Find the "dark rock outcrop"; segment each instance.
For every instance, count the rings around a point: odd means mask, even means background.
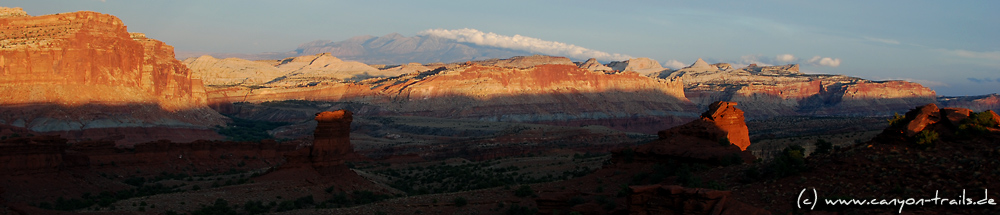
[[[717,215],[738,214],[742,215],[769,214],[769,212],[738,201],[732,198],[730,191],[722,191],[698,188],[688,188],[672,185],[649,185],[645,186],[630,186],[631,193],[628,197],[629,214],[653,215],[654,214],[706,214]]]

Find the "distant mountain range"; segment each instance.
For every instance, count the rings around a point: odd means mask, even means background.
[[[204,55],[211,55],[218,58],[234,57],[251,60],[276,59],[324,53],[330,53],[334,56],[341,59],[362,62],[368,64],[400,65],[415,62],[424,64],[439,62],[446,63],[505,58],[516,56],[525,56],[539,53],[477,45],[470,43],[457,42],[456,40],[433,36],[420,36],[406,37],[397,33],[393,33],[379,37],[367,35],[354,37],[343,41],[334,42],[330,40],[318,40],[302,44],[295,51],[285,52],[274,52],[255,54],[212,53],[178,52],[177,58],[182,59]]]

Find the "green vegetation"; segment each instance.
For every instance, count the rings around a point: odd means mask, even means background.
[[[813,154],[829,154],[832,148],[832,143],[822,139],[817,139],[817,140],[815,144],[816,148]]]
[[[274,122],[255,120],[244,119],[228,115],[226,116],[234,121],[225,127],[217,127],[217,132],[222,135],[227,136],[226,140],[233,141],[257,142],[266,139],[273,139],[274,137],[266,132],[281,126],[287,125],[290,123],[278,122]]]
[[[468,200],[463,197],[456,197],[453,201],[454,205],[458,207],[462,207],[468,204]]]
[[[928,147],[932,145],[933,143],[939,139],[939,135],[937,132],[930,130],[924,130],[919,133],[915,136],[915,140],[918,145],[924,147]]]
[[[526,206],[523,206],[516,204],[512,205],[511,205],[505,213],[505,214],[510,215],[532,215],[537,214],[538,210],[534,208],[530,208]]]
[[[972,137],[972,136],[985,134],[989,132],[988,128],[994,128],[998,127],[997,123],[992,119],[992,114],[985,112],[975,112],[970,114],[969,118],[965,119],[961,121],[957,131],[956,130],[956,135],[961,138],[967,139]]]
[[[897,126],[898,125],[902,125],[902,124],[905,120],[906,119],[904,115],[900,115],[899,113],[894,113],[894,117],[887,120],[890,126],[893,127]]]
[[[393,180],[388,185],[412,195],[418,195],[436,193],[454,192],[524,184],[545,182],[574,177],[578,177],[591,173],[592,169],[581,167],[565,171],[561,174],[551,174],[534,176],[522,171],[524,167],[516,166],[495,167],[491,162],[470,162],[462,164],[438,164],[424,167],[420,166],[403,168],[389,168],[373,171],[389,177]]]
[[[325,201],[318,204],[315,208],[331,208],[350,207],[355,205],[359,205],[372,203],[380,201],[387,199],[392,198],[392,196],[383,194],[376,194],[370,191],[353,191],[350,196],[346,193],[342,192],[335,194],[329,199]]]
[[[190,213],[192,215],[236,215],[237,213],[235,209],[231,208],[226,200],[220,198],[215,201],[213,205],[208,206],[204,206]]]
[[[520,197],[522,197],[535,196],[535,192],[530,188],[532,187],[525,185],[523,185],[518,188],[518,189],[514,191],[515,196]]]
[[[767,171],[773,174],[774,177],[778,178],[796,174],[806,169],[804,154],[805,149],[799,145],[792,145],[785,148],[772,162]]]

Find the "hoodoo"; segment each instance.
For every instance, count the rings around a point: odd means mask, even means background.
[[[350,142],[350,128],[353,113],[346,110],[339,110],[335,111],[328,111],[317,113],[315,119],[318,123],[314,133],[314,141],[313,146],[310,151],[310,158],[315,168],[320,168],[340,165],[344,163],[344,157],[354,152]]]

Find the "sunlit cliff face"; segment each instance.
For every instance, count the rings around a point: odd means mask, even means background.
[[[128,104],[156,104],[166,111],[175,111],[205,107],[207,97],[199,80],[192,80],[188,69],[174,58],[172,47],[160,41],[149,39],[141,34],[130,34],[123,23],[115,16],[91,12],[76,12],[52,15],[8,17],[0,19],[5,27],[0,30],[0,75],[0,105],[51,104],[66,106],[77,106],[87,104],[123,105]]]

